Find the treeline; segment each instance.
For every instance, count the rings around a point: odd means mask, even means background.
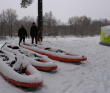
[[[59,20],[53,16],[52,12],[50,11],[49,13],[45,13],[43,17],[43,36],[66,36],[68,35],[83,36],[81,37],[85,36],[89,36],[87,35],[92,36],[101,34],[100,33],[100,28],[103,26],[110,25],[110,21],[106,19],[102,19],[96,20],[98,19],[93,20],[89,17],[85,16],[80,16],[82,17],[77,16],[71,17],[69,18],[67,23],[64,23]],[[30,36],[30,28],[32,24],[32,22],[36,22],[37,25],[37,18],[32,17],[28,16],[24,16],[22,19],[18,19],[18,14],[17,16],[16,10],[10,9],[6,9],[8,10],[3,10],[0,14],[0,38],[5,38],[7,36],[11,37],[13,36],[17,36],[18,30],[21,26],[21,25],[25,25],[24,26],[27,30],[28,36]]]
[[[17,16],[16,10],[11,9],[7,9],[7,10],[4,11],[4,9],[1,14],[0,12],[0,38],[5,38],[7,36],[12,37],[13,36],[17,36],[18,34],[18,29],[22,26],[20,25],[24,25],[24,26],[26,29],[29,37],[30,29],[32,22],[36,22],[36,19],[34,17],[26,16],[21,19],[18,19],[18,14]]]

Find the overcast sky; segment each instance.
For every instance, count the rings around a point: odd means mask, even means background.
[[[61,20],[63,22],[68,22],[68,18],[70,17],[79,16],[87,15],[85,16],[90,17],[93,19],[98,19],[103,18],[103,19],[105,18],[109,20],[110,20],[110,0],[43,0],[43,13],[44,15],[46,11],[47,12],[52,11],[54,17],[56,17],[56,18]],[[37,1],[39,0],[34,0],[33,4],[27,8],[26,9],[22,8],[21,8],[20,4],[21,0],[1,0],[0,5],[0,12],[1,14],[2,10],[5,10],[11,8],[15,10],[16,10],[16,12],[18,16],[18,18],[22,18],[24,16],[28,16],[26,15],[32,16],[36,18],[37,14],[38,16],[37,11],[38,4]]]

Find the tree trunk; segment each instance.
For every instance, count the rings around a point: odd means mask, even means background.
[[[42,42],[42,38],[43,25],[42,12],[43,12],[42,7],[42,0],[38,0],[38,27],[39,33],[38,38],[40,38]]]

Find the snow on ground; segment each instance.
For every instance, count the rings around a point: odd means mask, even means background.
[[[50,47],[61,49],[65,51],[71,52],[77,54],[84,55],[88,58],[87,61],[82,62],[82,64],[78,65],[71,63],[67,63],[56,61],[57,66],[58,64],[58,68],[56,71],[50,72],[44,72],[40,71],[40,72],[43,77],[43,86],[42,86],[38,89],[31,89],[31,91],[25,88],[22,88],[15,86],[12,84],[8,82],[1,77],[0,78],[0,93],[110,93],[110,55],[110,47],[101,45],[99,44],[100,38],[100,36],[95,36],[93,37],[86,37],[82,38],[74,37],[67,37],[63,38],[59,37],[54,38],[50,37],[45,37],[43,41],[43,44],[47,46],[52,46]],[[15,39],[9,39],[5,41],[0,41],[0,46],[1,46],[7,41],[14,42],[12,43],[16,43],[18,42],[18,38],[13,38]],[[31,40],[30,39],[26,39],[26,42],[31,42]]]

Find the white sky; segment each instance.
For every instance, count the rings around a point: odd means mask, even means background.
[[[44,15],[46,11],[47,12],[52,11],[54,17],[56,17],[56,18],[61,20],[63,22],[68,22],[68,18],[70,17],[79,16],[87,15],[85,16],[90,17],[93,19],[108,18],[106,19],[110,20],[110,11],[109,13],[110,5],[110,0],[43,0],[43,13]],[[38,3],[36,2],[39,0],[34,0],[34,3],[32,5],[25,9],[23,8],[21,8],[20,4],[21,0],[1,0],[0,5],[0,12],[1,14],[2,10],[5,10],[11,8],[15,10],[16,10],[18,17],[19,18],[23,18],[21,17],[26,16],[28,15],[36,17],[38,15],[37,12]]]

